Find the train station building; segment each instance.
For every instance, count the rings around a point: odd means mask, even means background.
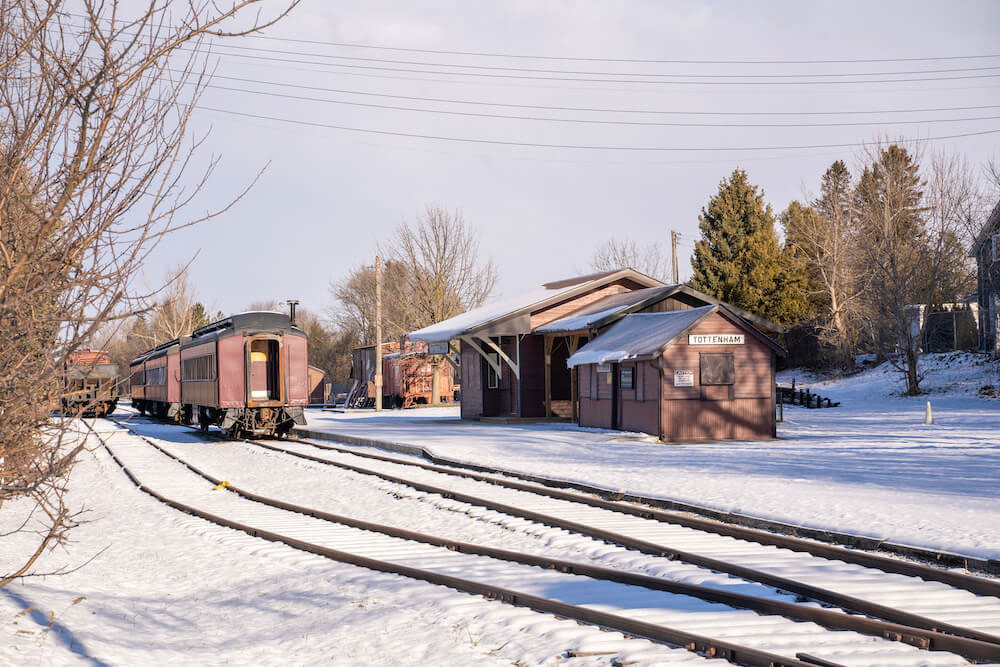
[[[461,418],[494,421],[553,419],[584,422],[593,419],[589,395],[583,393],[579,364],[569,365],[568,360],[619,322],[634,314],[672,313],[708,306],[722,306],[715,312],[718,317],[736,321],[757,333],[749,334],[753,340],[780,332],[782,328],[746,311],[722,304],[716,299],[683,285],[667,285],[630,268],[549,282],[533,290],[483,306],[409,334],[409,339],[427,342],[434,349],[460,355]],[[655,329],[662,324],[655,317],[639,329]],[[621,383],[620,364],[615,362],[615,382]],[[642,431],[626,424],[627,418],[615,427]],[[769,382],[773,385],[773,359]]]

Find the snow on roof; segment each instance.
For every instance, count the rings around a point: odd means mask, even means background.
[[[482,325],[511,313],[524,309],[569,289],[553,290],[543,286],[479,307],[408,334],[409,339],[431,342],[438,342],[451,340],[463,334],[468,330]]]
[[[577,277],[547,283],[537,288],[471,310],[456,316],[410,333],[409,339],[430,342],[439,342],[451,340],[471,330],[516,313],[524,311],[565,294],[607,282],[616,277],[632,279],[640,284],[651,282],[655,284],[659,281],[627,268]]]
[[[676,290],[677,285],[668,285],[661,287],[648,288],[612,295],[600,300],[568,316],[549,323],[535,329],[535,333],[559,333],[584,330],[589,328],[609,316],[627,309],[640,302],[662,293]]]
[[[630,359],[650,358],[664,346],[703,317],[719,307],[714,304],[685,310],[656,313],[640,313],[627,315],[605,332],[581,348],[566,361],[569,368],[584,364],[614,362],[619,362]]]

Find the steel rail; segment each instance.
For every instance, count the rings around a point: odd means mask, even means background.
[[[88,424],[88,426],[114,461],[137,488],[163,503],[180,511],[247,534],[341,562],[377,571],[396,574],[511,604],[567,618],[686,649],[709,657],[726,659],[733,662],[763,667],[808,667],[817,663],[811,656],[805,656],[809,661],[794,659],[668,627],[639,621],[621,616],[547,598],[521,593],[510,589],[345,552],[255,527],[213,514],[170,498],[147,486],[130,470],[101,435]],[[300,508],[302,514],[310,514],[309,508]],[[158,449],[156,445],[143,436],[136,434]]]
[[[800,595],[818,602],[834,605],[848,611],[877,618],[909,627],[940,632],[993,644],[1000,645],[1000,638],[983,632],[939,621],[761,571],[705,556],[634,538],[624,534],[558,518],[554,516],[443,488],[359,466],[314,456],[255,441],[243,441],[249,444],[312,461],[374,476],[418,490],[530,520],[553,527],[564,529],[648,554],[685,562]]]
[[[665,579],[571,561],[540,556],[454,540],[339,515],[290,503],[254,493],[204,471],[139,433],[131,432],[160,452],[214,485],[227,484],[224,488],[248,500],[276,508],[367,531],[442,547],[461,553],[466,553],[599,579],[687,596],[771,615],[778,615],[797,621],[813,622],[832,630],[847,630],[904,643],[927,650],[950,652],[974,661],[1000,661],[1000,645],[981,640],[823,609],[719,590],[710,587],[674,582]]]
[[[545,483],[534,479],[532,485],[468,472],[444,465],[402,460],[388,456],[304,440],[292,440],[313,447],[380,461],[394,463],[488,483],[617,512],[744,540],[811,554],[822,558],[839,560],[887,572],[939,582],[977,594],[1000,597],[1000,581],[931,566],[813,541],[799,537],[777,534],[764,530],[648,507],[638,507],[622,500],[627,496],[595,489],[579,493],[538,486]],[[471,464],[467,467],[497,475],[524,477],[501,470]],[[247,441],[259,445],[263,443]]]
[[[988,574],[1000,574],[1000,559],[982,558],[892,542],[888,540],[819,528],[812,528],[754,516],[728,512],[709,507],[673,500],[615,491],[585,483],[548,477],[460,461],[435,455],[423,447],[407,445],[335,433],[298,428],[294,432],[307,437],[344,442],[360,446],[388,449],[399,446],[399,451],[418,455],[432,463],[458,468],[503,475],[555,488],[569,488],[608,499],[628,501],[662,509],[699,515],[715,521],[741,526],[869,551],[890,553],[930,563],[942,567],[978,570]]]

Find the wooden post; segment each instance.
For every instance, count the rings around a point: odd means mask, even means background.
[[[549,335],[545,335],[543,339],[544,341],[544,373],[545,407],[546,417],[549,418],[552,416],[551,396],[551,356],[553,344],[553,336]]]
[[[441,403],[440,394],[440,360],[436,355],[432,357],[431,364],[432,375],[431,390],[431,403],[435,405]]]
[[[679,275],[677,251],[677,240],[678,234],[675,230],[671,230],[672,260],[672,276],[674,284],[679,284]]]
[[[377,254],[375,262],[376,294],[376,310],[375,317],[376,323],[375,378],[375,408],[378,412],[382,411],[383,395],[382,354],[381,346],[382,344],[382,323],[381,319],[382,301],[382,285],[381,262],[380,258]]]
[[[578,367],[571,368],[571,399],[572,419],[574,423],[578,422],[578,400],[579,396],[578,373]],[[572,356],[576,352],[579,341],[579,336],[574,335],[567,338],[568,356]]]

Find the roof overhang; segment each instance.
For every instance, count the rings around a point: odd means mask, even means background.
[[[538,300],[506,313],[472,325],[454,333],[449,339],[456,339],[462,336],[484,336],[519,335],[531,333],[530,318],[531,314],[619,280],[630,280],[645,287],[654,287],[663,286],[662,282],[632,269],[623,269],[588,276],[547,283],[541,286],[557,290],[552,296]],[[420,334],[418,330],[407,335],[412,339],[433,342],[447,340],[438,334]]]

